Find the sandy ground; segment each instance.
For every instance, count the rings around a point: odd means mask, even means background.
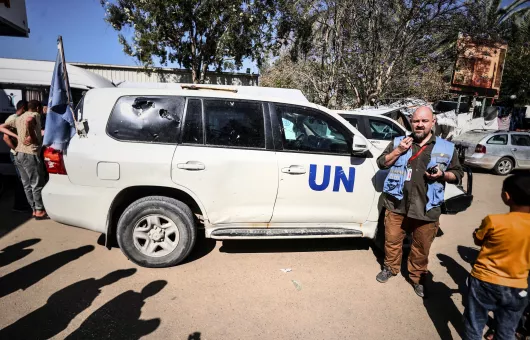
[[[52,221],[33,221],[10,211],[11,201],[8,190],[0,200],[0,312],[0,339],[84,338],[103,339],[207,339],[326,339],[459,339],[462,329],[462,295],[472,259],[478,253],[473,245],[471,234],[486,214],[507,212],[499,197],[503,178],[487,174],[475,174],[475,201],[469,210],[455,216],[443,216],[441,223],[444,235],[436,239],[431,250],[430,263],[433,281],[429,286],[430,298],[423,300],[417,297],[401,275],[382,285],[374,280],[381,267],[368,241],[360,239],[258,241],[215,241],[202,238],[188,261],[180,266],[164,269],[148,269],[139,267],[128,261],[116,247],[110,251],[98,243],[99,234],[59,224]],[[292,268],[292,272],[282,273],[281,268]]]

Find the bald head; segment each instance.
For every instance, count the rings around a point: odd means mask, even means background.
[[[414,111],[413,117],[419,115],[424,116],[426,115],[431,117],[434,118],[434,114],[432,110],[427,106],[422,106],[418,108]]]
[[[416,141],[421,141],[428,137],[429,137],[436,120],[433,111],[428,106],[424,106],[417,108],[412,117],[411,122],[413,130],[413,136]]]

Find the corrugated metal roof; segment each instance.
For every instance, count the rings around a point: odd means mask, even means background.
[[[50,61],[29,60],[23,59],[0,58],[0,83],[15,84],[38,85],[50,86],[55,63],[56,62]],[[67,68],[71,87],[83,89],[105,87],[114,87],[113,84],[106,79],[98,75],[81,68],[72,65],[67,62]]]

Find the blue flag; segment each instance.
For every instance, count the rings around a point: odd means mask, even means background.
[[[61,52],[59,49],[57,56],[51,84],[50,93],[48,101],[48,111],[46,118],[45,131],[43,141],[43,145],[48,146],[60,151],[64,151],[70,140],[76,133],[76,128],[68,98],[71,98],[70,85],[65,83],[63,61],[61,57]]]

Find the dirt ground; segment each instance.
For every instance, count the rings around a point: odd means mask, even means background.
[[[380,269],[380,261],[371,248],[368,239],[340,239],[263,241],[217,241],[201,238],[189,260],[180,266],[164,269],[146,269],[134,265],[116,248],[109,250],[98,243],[99,234],[49,221],[28,221],[26,216],[11,212],[11,199],[9,189],[0,200],[0,290],[0,339],[88,338],[93,339],[208,339],[386,339],[458,339],[462,331],[462,296],[471,262],[478,252],[470,235],[486,214],[507,212],[499,197],[503,177],[480,173],[474,175],[474,203],[468,211],[454,216],[443,216],[441,225],[444,235],[436,239],[431,250],[430,265],[434,280],[427,286],[430,298],[423,300],[417,297],[400,274],[385,284],[376,283],[375,277]],[[291,272],[281,272],[286,268],[292,268]]]

